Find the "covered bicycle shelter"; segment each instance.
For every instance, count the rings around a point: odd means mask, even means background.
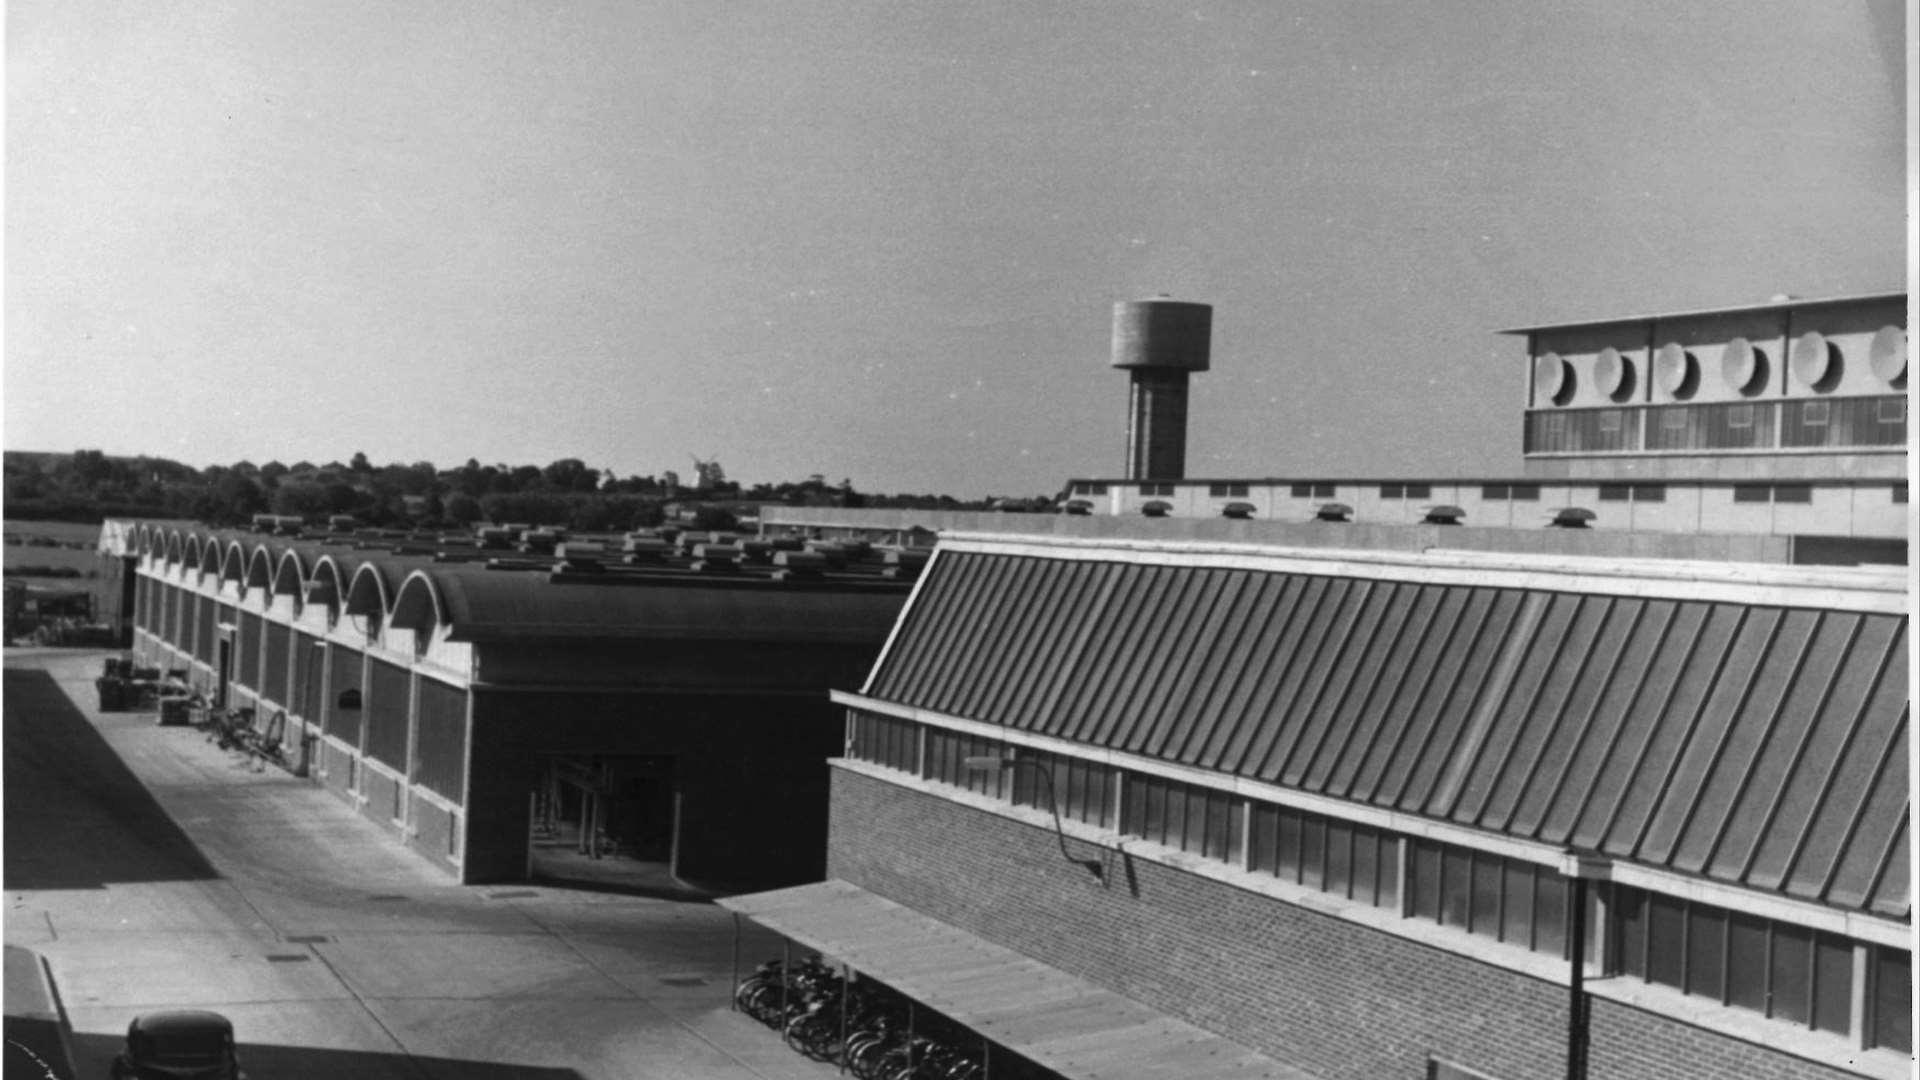
[[[924,915],[842,880],[831,881],[718,900],[740,917],[836,960],[862,975],[886,985],[976,1033],[985,1044],[989,1076],[1013,1074],[994,1071],[998,1047],[1069,1080],[1109,1080],[1115,1076],[1180,1078],[1184,1080],[1315,1080],[1310,1074],[966,931]]]

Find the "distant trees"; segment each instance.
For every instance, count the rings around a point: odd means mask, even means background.
[[[97,521],[106,516],[189,518],[222,526],[246,524],[255,513],[268,512],[314,519],[346,513],[367,524],[386,527],[469,527],[484,521],[563,526],[581,532],[655,527],[666,522],[670,503],[687,507],[697,528],[724,530],[738,528],[739,504],[947,509],[982,508],[984,501],[966,502],[944,495],[880,495],[858,492],[849,478],[832,485],[819,473],[798,482],[758,483],[746,488],[731,479],[699,493],[681,486],[677,474],[618,477],[576,458],[563,458],[545,465],[483,464],[474,458],[443,472],[428,460],[375,466],[364,452],[354,452],[348,464],[299,462],[289,467],[275,460],[259,466],[245,460],[198,469],[165,459],[115,457],[90,449],[67,454],[5,453],[5,514],[18,519]]]

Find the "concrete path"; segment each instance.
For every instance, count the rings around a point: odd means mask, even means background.
[[[129,1019],[147,1009],[190,1006],[216,1009],[234,1020],[247,1070],[256,1077],[470,1078],[796,1080],[840,1075],[789,1050],[773,1032],[728,1009],[736,942],[743,971],[780,950],[779,941],[709,904],[526,886],[460,887],[322,789],[275,769],[260,770],[189,729],[156,727],[151,714],[97,713],[91,681],[104,654],[8,649],[5,674],[5,940],[46,956],[73,1025],[72,1047],[79,1077],[104,1076]]]

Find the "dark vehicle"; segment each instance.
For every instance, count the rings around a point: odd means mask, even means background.
[[[246,1080],[238,1064],[231,1021],[218,1013],[196,1010],[179,1010],[145,1014],[134,1019],[128,1027],[125,1046],[114,1062],[111,1074],[113,1080]]]

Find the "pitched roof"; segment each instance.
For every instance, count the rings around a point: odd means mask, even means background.
[[[1449,556],[1410,557],[1091,543],[949,539],[934,560],[864,692],[871,698],[1353,801],[1888,917],[1908,917],[1907,614],[1902,574]]]

